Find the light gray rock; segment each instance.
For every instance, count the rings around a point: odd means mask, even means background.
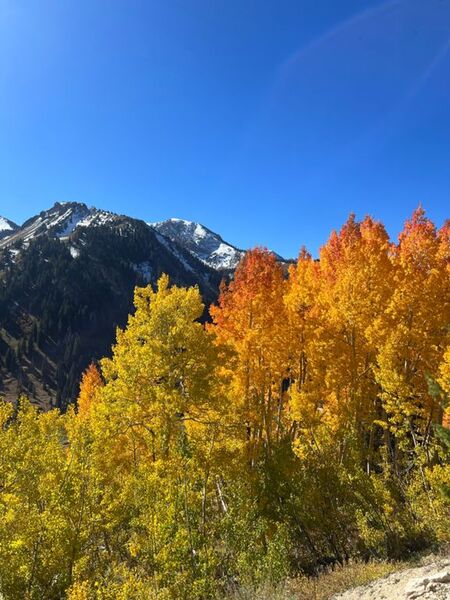
[[[394,573],[386,577],[361,587],[352,589],[342,594],[334,596],[334,600],[450,600],[450,558],[430,557],[423,565]]]

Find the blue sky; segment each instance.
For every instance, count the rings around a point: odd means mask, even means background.
[[[419,201],[439,226],[450,213],[450,0],[103,0],[0,0],[0,214],[19,222],[58,201],[78,201],[153,221],[175,216],[200,221],[237,246],[265,245],[287,256],[295,256],[303,243],[315,253],[333,228],[338,228],[352,210],[361,218],[368,213],[384,221],[393,238]]]

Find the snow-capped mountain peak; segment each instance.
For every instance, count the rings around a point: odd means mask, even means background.
[[[17,228],[17,225],[10,221],[4,217],[0,216],[0,231],[12,231]]]
[[[38,215],[28,220],[20,227],[16,226],[7,238],[0,242],[0,247],[10,245],[16,241],[29,242],[40,235],[47,234],[63,239],[70,237],[78,227],[100,226],[114,221],[120,219],[119,215],[94,208],[89,208],[86,204],[73,202],[57,202],[50,209],[43,211]]]
[[[34,240],[43,235],[59,239],[68,244],[73,257],[78,256],[84,237],[83,229],[88,228],[107,226],[122,233],[127,229],[130,233],[149,227],[158,240],[179,262],[186,263],[184,267],[189,271],[196,270],[195,262],[199,261],[211,269],[221,272],[232,272],[246,253],[223,240],[221,236],[199,223],[179,218],[172,218],[159,222],[147,223],[128,217],[74,202],[56,202],[52,207],[29,219],[20,228],[6,219],[0,218],[0,249],[9,248],[12,252],[16,243],[25,247]],[[191,266],[192,256],[195,260]],[[279,260],[284,260],[276,255]]]
[[[58,202],[49,210],[41,213],[47,230],[53,232],[58,238],[68,238],[77,228],[82,227],[98,226],[113,222],[121,217],[113,213],[88,206],[82,203],[66,202],[62,203]]]
[[[0,239],[10,236],[18,227],[17,225],[8,219],[4,217],[0,216]]]
[[[245,251],[240,250],[224,241],[220,236],[199,223],[178,218],[171,218],[165,221],[147,224],[158,232],[189,251],[194,256],[209,266],[217,270],[231,270],[235,268],[243,256]]]

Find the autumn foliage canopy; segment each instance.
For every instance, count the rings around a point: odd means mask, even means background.
[[[377,557],[397,558],[449,539],[450,490],[450,224],[437,229],[419,207],[405,225],[397,243],[391,242],[382,224],[368,217],[359,223],[352,215],[339,232],[333,232],[316,260],[303,248],[295,264],[282,264],[265,248],[248,251],[230,281],[222,283],[218,302],[206,313],[198,290],[173,287],[164,275],[156,288],[137,288],[134,312],[124,330],[119,330],[111,357],[85,371],[77,406],[63,415],[55,412],[41,414],[23,399],[18,406],[0,405],[0,594],[5,598],[133,599],[138,598],[211,598],[302,573],[313,574],[328,564]]]

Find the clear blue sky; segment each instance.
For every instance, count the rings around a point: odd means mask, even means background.
[[[439,226],[450,214],[450,0],[16,0],[0,0],[0,214],[19,222],[58,201],[78,201],[153,221],[175,216],[200,221],[240,247],[264,244],[287,256],[295,256],[303,243],[315,253],[333,228],[338,228],[352,210],[361,218],[367,213],[384,221],[393,237],[419,201]]]

